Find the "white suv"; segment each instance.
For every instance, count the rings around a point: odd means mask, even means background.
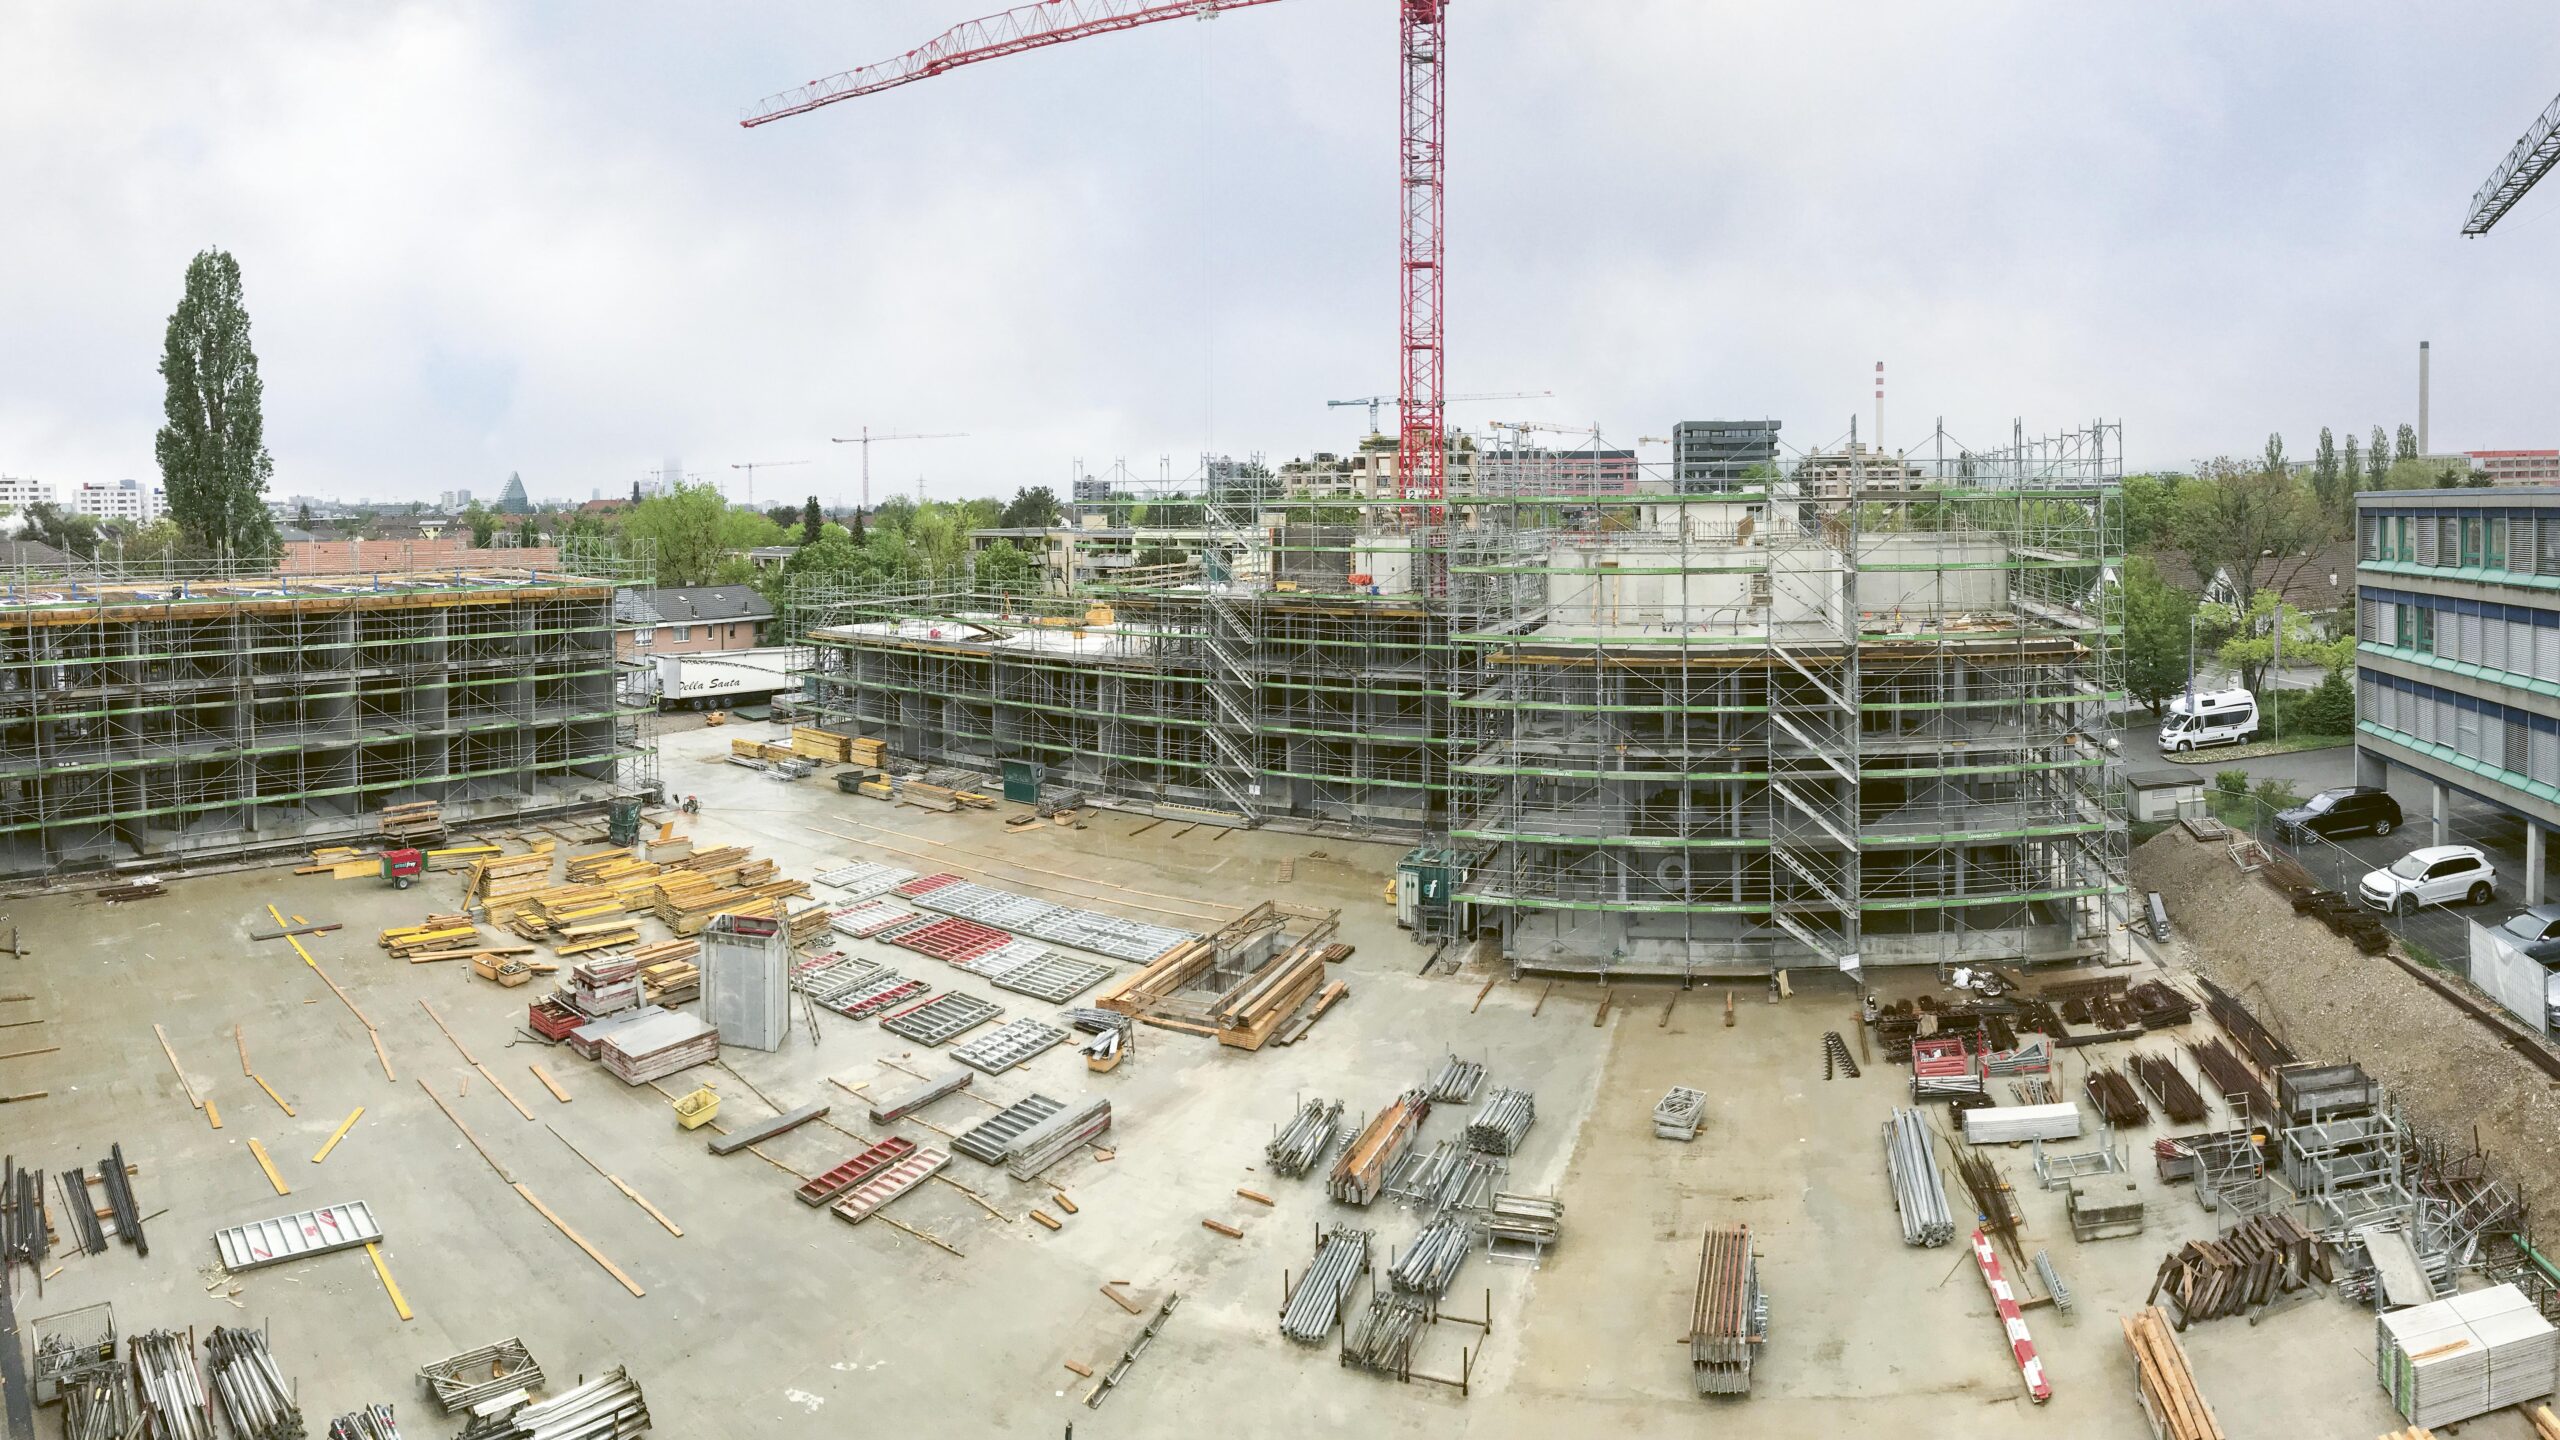
[[[2468,903],[2481,906],[2495,900],[2495,872],[2481,851],[2470,846],[2428,846],[2410,852],[2388,868],[2372,871],[2364,877],[2359,890],[2364,905],[2405,915],[2422,906]]]

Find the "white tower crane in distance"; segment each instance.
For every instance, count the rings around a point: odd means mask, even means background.
[[[834,444],[858,444],[861,448],[861,474],[860,508],[866,515],[871,508],[870,451],[874,443],[915,440],[933,440],[951,438],[966,438],[966,432],[871,432],[866,425],[854,437],[830,437]]]
[[[747,503],[751,509],[754,503],[754,472],[761,468],[777,468],[806,465],[812,463],[804,459],[768,460],[731,463],[730,469],[746,471],[747,482]]]
[[[2536,119],[2476,193],[2460,233],[2467,237],[2486,235],[2560,159],[2560,99],[2555,99]]]
[[[1400,404],[1397,395],[1373,395],[1366,397],[1326,401],[1328,408],[1367,407],[1369,434],[1383,435],[1380,425],[1382,407]],[[1503,392],[1457,395],[1444,397],[1443,404],[1537,398],[1552,398],[1553,391],[1544,390],[1533,392]]]

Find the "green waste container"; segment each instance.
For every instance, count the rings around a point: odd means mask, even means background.
[[[610,842],[617,845],[630,845],[638,839],[642,800],[636,796],[618,798],[612,801],[609,810],[608,834]]]

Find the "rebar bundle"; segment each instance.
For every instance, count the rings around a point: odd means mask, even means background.
[[[216,1327],[207,1339],[210,1386],[219,1398],[227,1425],[236,1440],[299,1440],[307,1433],[293,1392],[273,1360],[264,1331],[242,1327]]]
[[[1935,1155],[1934,1139],[1920,1111],[1896,1107],[1883,1128],[1889,1175],[1906,1245],[1936,1247],[1950,1243],[1956,1231]]]
[[[2140,1126],[2149,1122],[2149,1111],[2131,1080],[2113,1068],[2099,1067],[2089,1071],[2084,1088],[2090,1100],[2107,1124],[2122,1128]]]
[[[2273,1101],[2265,1085],[2247,1063],[2218,1037],[2199,1042],[2189,1042],[2187,1049],[2214,1090],[2238,1107],[2244,1116],[2255,1116],[2273,1113]]]
[[[1499,1155],[1514,1155],[1534,1122],[1535,1116],[1534,1095],[1526,1090],[1497,1088],[1470,1119],[1465,1131],[1466,1142],[1475,1149]]]
[[[2169,1056],[2134,1054],[2127,1059],[2129,1067],[2171,1123],[2198,1123],[2206,1118],[2207,1108],[2203,1097]]]
[[[1445,1294],[1472,1248],[1473,1224],[1460,1216],[1446,1215],[1427,1224],[1389,1269],[1389,1279],[1396,1292],[1436,1299]]]
[[[1343,1106],[1339,1100],[1310,1099],[1303,1102],[1288,1125],[1266,1147],[1266,1159],[1275,1172],[1286,1178],[1298,1178],[1310,1172],[1328,1153],[1338,1137]]]
[[[1367,1267],[1369,1232],[1339,1225],[1323,1238],[1313,1263],[1290,1293],[1279,1324],[1284,1337],[1310,1345],[1321,1342],[1341,1319],[1342,1304]]]
[[[2010,1188],[2002,1179],[1996,1166],[1989,1157],[1978,1152],[1957,1155],[1957,1168],[1978,1216],[1982,1219],[1982,1229],[2014,1252],[2020,1220]]]
[[[336,1417],[330,1424],[327,1440],[401,1440],[394,1420],[392,1406],[385,1404],[374,1404],[363,1410]]]
[[[154,1330],[130,1337],[128,1350],[139,1395],[144,1432],[151,1440],[213,1440],[214,1431],[207,1400],[192,1354],[192,1337],[184,1331]]]
[[[1472,1101],[1486,1076],[1485,1066],[1481,1063],[1465,1061],[1452,1054],[1429,1085],[1430,1096],[1435,1102],[1464,1104]]]

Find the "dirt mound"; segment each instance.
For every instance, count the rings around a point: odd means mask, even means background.
[[[2307,1061],[2361,1063],[2428,1134],[2463,1149],[2475,1129],[2495,1175],[2518,1187],[2537,1214],[2560,1214],[2560,1087],[2493,1034],[2383,956],[2366,957],[2314,919],[2294,916],[2287,901],[2254,876],[2240,873],[2220,844],[2205,844],[2174,828],[2143,844],[2133,854],[2132,875],[2136,890],[2158,890],[2168,904],[2178,959],[2237,995]]]

